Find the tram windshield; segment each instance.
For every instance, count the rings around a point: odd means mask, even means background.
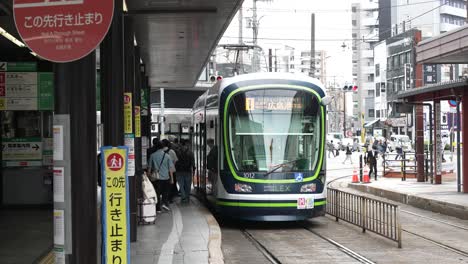
[[[246,172],[297,172],[314,170],[318,161],[320,144],[320,104],[314,95],[305,91],[285,89],[263,89],[243,92],[234,96],[229,106],[228,119],[229,142],[234,165],[237,171]]]

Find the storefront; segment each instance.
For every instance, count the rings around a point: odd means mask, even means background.
[[[48,69],[43,67],[39,70],[36,62],[0,62],[0,101],[1,133],[2,149],[1,186],[2,198],[1,203],[3,207],[43,206],[52,205],[53,191],[52,183],[53,137],[52,129],[54,98],[54,82],[53,73]]]

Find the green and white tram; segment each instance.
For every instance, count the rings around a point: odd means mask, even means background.
[[[193,143],[197,169],[194,181],[195,187],[220,214],[225,217],[259,221],[294,221],[324,215],[326,202],[325,134],[326,96],[323,86],[318,80],[304,76],[298,76],[290,74],[261,73],[242,75],[221,80],[196,100],[193,110]]]

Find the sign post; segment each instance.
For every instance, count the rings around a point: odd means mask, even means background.
[[[95,49],[101,42],[105,36],[111,24],[114,8],[114,0],[56,0],[52,1],[44,0],[13,0],[13,7],[14,18],[16,27],[22,39],[29,48],[43,58],[55,62],[70,62],[83,58]]]
[[[111,147],[101,147],[102,181],[102,195],[103,199],[102,208],[102,224],[103,236],[102,259],[102,263],[106,264],[109,263],[130,264],[130,214],[127,170],[128,166],[128,148],[124,146],[115,148]]]

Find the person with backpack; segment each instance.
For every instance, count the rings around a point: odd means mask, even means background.
[[[181,140],[181,146],[179,149],[179,159],[176,165],[177,175],[178,173],[177,179],[180,191],[181,197],[182,202],[190,202],[190,197],[192,180],[192,176],[195,169],[194,155],[190,148],[190,141],[186,140]]]
[[[161,141],[164,148],[164,151],[170,156],[174,166],[172,167],[172,171],[174,179],[173,183],[172,184],[171,189],[169,193],[169,200],[171,204],[173,202],[173,198],[177,195],[179,191],[177,187],[177,178],[176,171],[177,171],[175,166],[178,161],[178,157],[173,145],[169,140],[165,139]]]

